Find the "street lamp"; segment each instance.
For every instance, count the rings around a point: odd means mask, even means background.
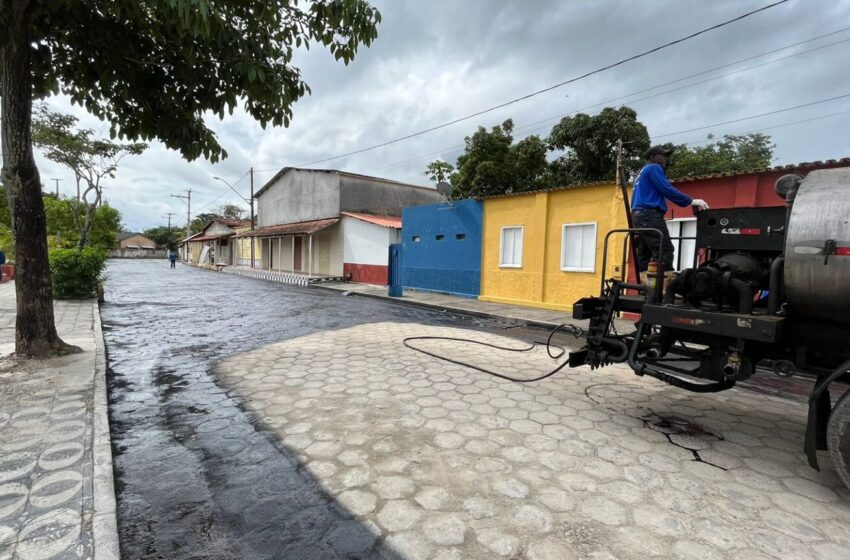
[[[251,183],[251,191],[249,200],[244,198],[229,182],[222,178],[214,175],[213,179],[223,182],[226,185],[243,200],[249,203],[250,207],[250,211],[251,231],[254,231],[255,227],[253,181]],[[251,268],[255,269],[255,254],[254,237],[251,235],[250,242],[251,264]]]

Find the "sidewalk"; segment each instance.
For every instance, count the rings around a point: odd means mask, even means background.
[[[573,320],[569,312],[488,302],[446,294],[422,291],[411,289],[405,289],[402,297],[391,297],[387,295],[388,290],[386,286],[376,286],[364,284],[339,282],[326,282],[312,287],[325,288],[362,296],[389,300],[411,305],[473,316],[490,318],[509,323],[531,326],[550,330],[564,323],[587,328],[587,320]],[[627,330],[630,325],[628,321],[616,320],[615,325],[619,331]]]
[[[96,300],[55,302],[57,328],[64,341],[82,347],[83,353],[39,361],[9,358],[14,348],[15,298],[14,283],[0,284],[0,448],[0,559],[94,558],[100,560],[119,558],[105,380],[105,352]]]

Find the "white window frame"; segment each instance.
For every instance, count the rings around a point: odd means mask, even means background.
[[[512,225],[508,226],[500,226],[500,243],[499,268],[509,268],[518,269],[522,268],[523,249],[524,241],[524,226],[520,225]],[[519,264],[506,264],[504,261],[504,232],[508,229],[518,229],[520,232],[520,241],[519,246],[520,250],[519,259],[518,258]]]
[[[560,270],[566,272],[572,272],[595,273],[596,268],[597,252],[598,222],[578,222],[576,223],[568,223],[562,224],[561,249],[561,255]],[[569,227],[582,227],[585,226],[593,226],[593,237],[594,241],[593,250],[593,265],[590,267],[572,267],[566,266],[566,247],[567,231]]]
[[[668,228],[668,232],[671,237],[682,237],[681,231],[684,223],[696,223],[697,219],[694,217],[686,217],[684,218],[674,218],[669,220],[665,220],[665,224]],[[674,268],[679,271],[678,265],[684,260],[681,252],[683,240],[679,239],[670,239],[674,247]],[[673,236],[673,232],[670,232],[670,224],[674,223],[678,223],[679,230],[678,235]],[[698,263],[698,256],[691,265],[694,266]],[[689,257],[694,254],[689,252]],[[688,268],[687,265],[681,269]]]

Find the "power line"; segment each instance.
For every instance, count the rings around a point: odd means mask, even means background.
[[[336,156],[295,164],[295,167],[304,167],[342,158],[372,150],[406,140],[450,126],[505,107],[592,76],[633,61],[739,21],[787,2],[789,0],[779,0],[767,5],[677,39],[623,59],[550,86],[456,119],[391,140]],[[259,170],[263,172],[272,170]]]
[[[228,189],[226,189],[220,194],[212,200],[196,208],[196,212],[197,212],[208,207],[216,202],[220,199],[231,190],[229,186]],[[250,173],[247,171],[238,179],[233,184],[234,187],[240,183]]]
[[[850,110],[844,111],[836,112],[800,120],[764,127],[743,132],[737,134],[743,135],[756,133],[794,125],[801,124],[823,119],[850,114]],[[685,145],[698,145],[712,142],[714,139],[706,139],[704,140],[681,143]]]
[[[536,131],[547,127],[548,125],[533,128],[529,128],[542,123],[547,123],[620,100],[699,76],[727,67],[784,50],[846,31],[850,30],[850,26],[845,28],[746,58],[673,80],[617,97],[612,98],[577,109],[571,112],[550,117],[515,128],[515,132],[526,130]],[[837,41],[743,68],[671,89],[635,99],[627,103],[632,104],[654,98],[743,72],[751,70],[788,59],[817,51],[850,41],[850,38]],[[367,172],[379,171],[447,152],[449,153],[463,149],[466,145],[456,145],[433,152],[391,164],[367,170]]]
[[[811,102],[794,106],[739,118],[703,126],[653,136],[653,139],[662,138],[695,131],[703,130],[717,126],[721,126],[781,113],[812,106],[850,97],[850,93],[832,97]]]
[[[747,117],[700,127],[695,130],[702,130],[713,127],[752,119],[763,116],[785,112],[792,110],[847,97],[846,95],[835,98],[831,98],[793,107],[756,115],[752,115]],[[846,114],[850,113],[850,111],[842,111],[809,118],[760,128],[739,134],[747,134],[809,122]],[[408,163],[443,153],[456,151],[464,149],[466,145],[460,145],[435,152],[377,168],[372,168],[365,171],[372,172]],[[688,129],[655,136],[652,138],[666,137],[693,131],[696,129]],[[711,140],[701,141],[685,142],[686,145],[693,145],[710,142]],[[531,131],[529,133],[516,138],[516,140],[521,140],[531,135]]]

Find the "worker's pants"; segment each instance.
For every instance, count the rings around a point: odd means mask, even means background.
[[[667,226],[664,219],[665,213],[660,210],[649,209],[632,210],[634,228],[650,228],[659,230],[662,234],[660,261],[664,263],[665,270],[673,270],[674,249]],[[659,238],[655,232],[642,232],[637,234],[637,258],[639,271],[647,271],[648,263],[654,258],[659,256]]]

